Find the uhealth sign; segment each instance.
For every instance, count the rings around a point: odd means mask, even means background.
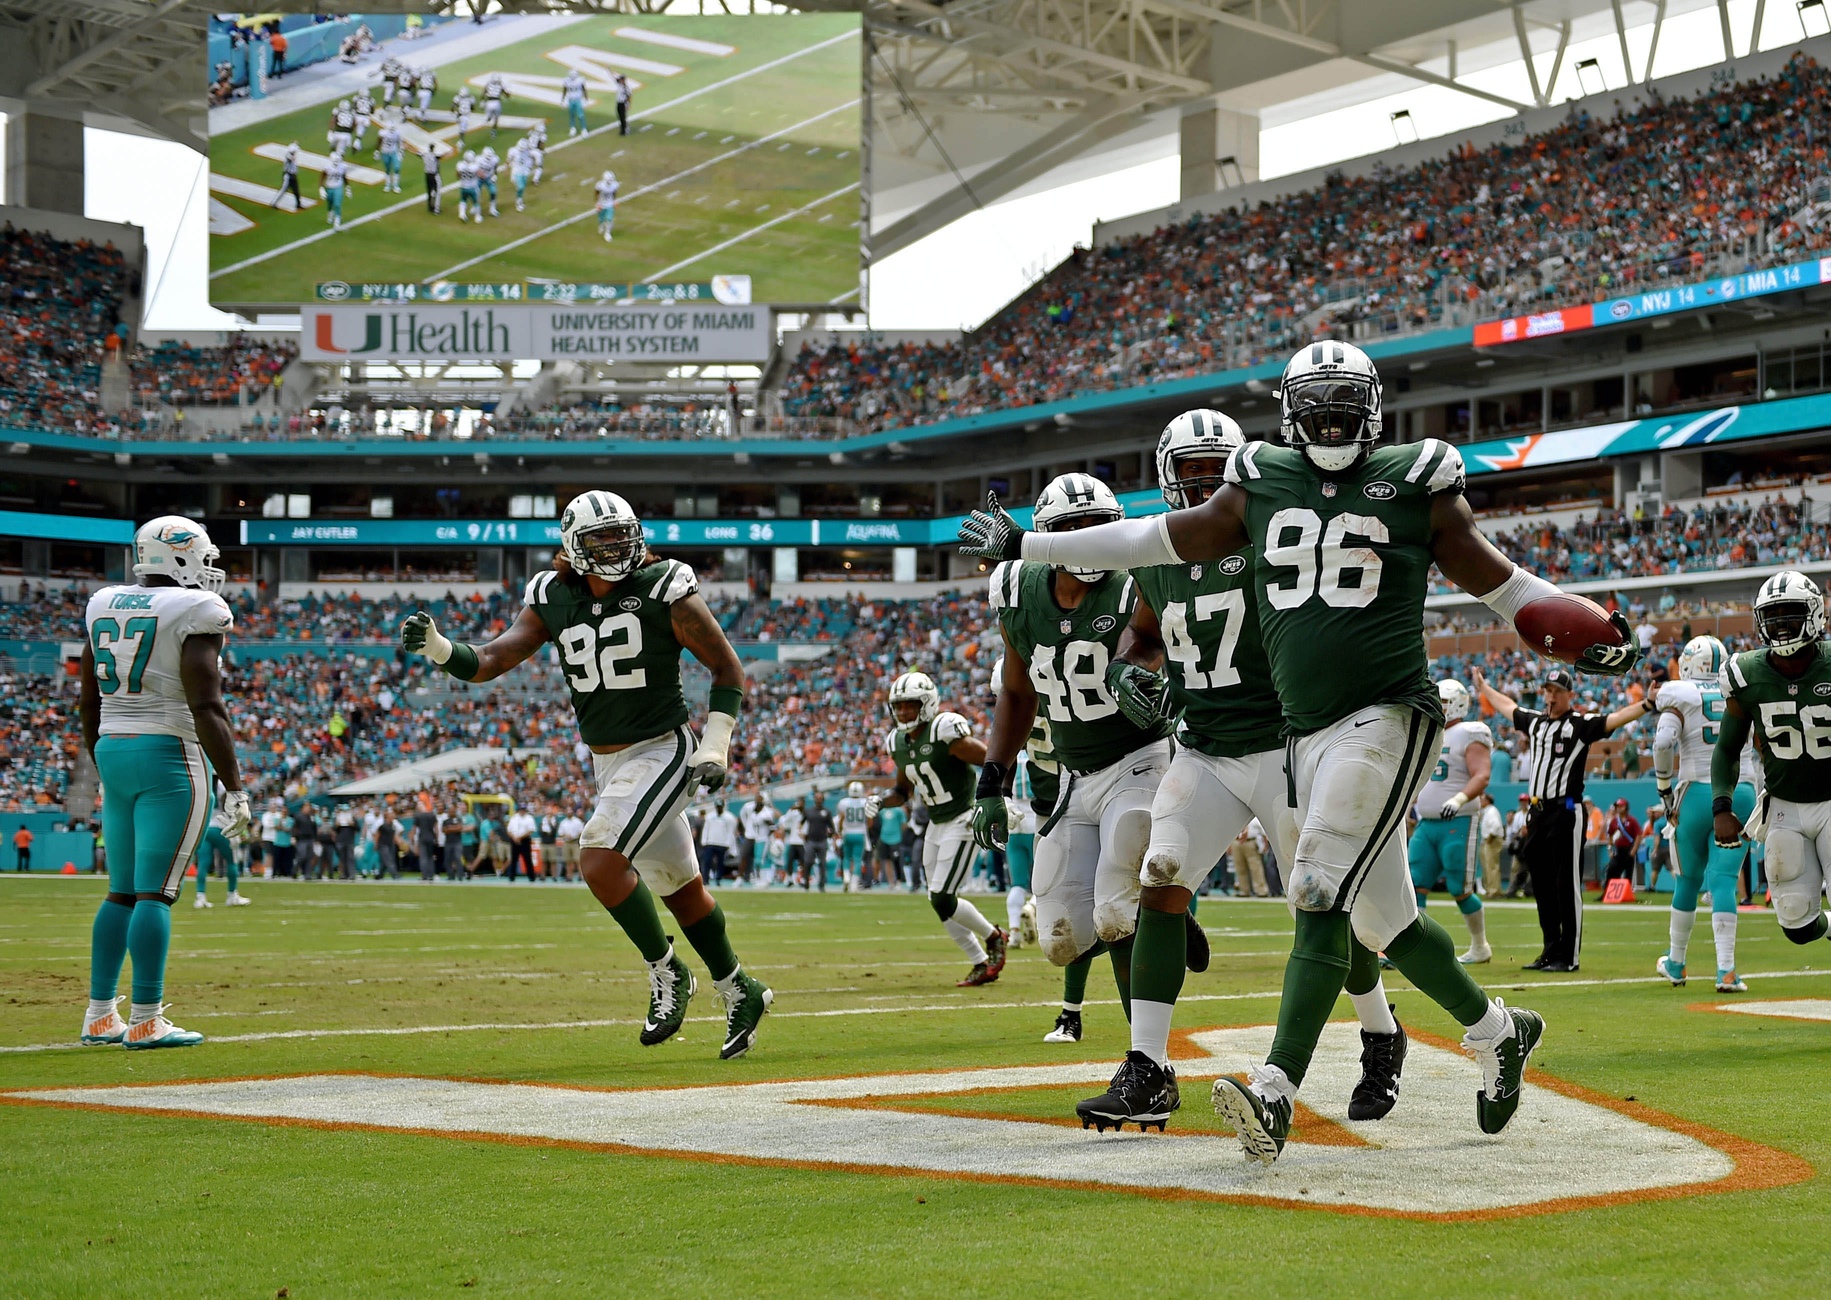
[[[1696,284],[1677,285],[1597,302],[1476,324],[1473,341],[1478,348],[1579,331],[1795,290],[1831,282],[1831,257],[1752,272]]]
[[[392,304],[308,305],[302,308],[302,356],[307,361],[420,360],[627,360],[672,358],[707,363],[762,362],[768,358],[771,335],[769,308],[708,303],[600,303]]]

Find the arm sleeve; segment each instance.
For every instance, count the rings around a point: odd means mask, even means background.
[[[1588,744],[1607,738],[1609,731],[1607,723],[1608,715],[1601,713],[1581,714],[1576,729],[1579,739]]]
[[[1073,532],[1048,534],[1031,531],[1023,534],[1022,558],[1065,567],[1082,567],[1112,571],[1182,563],[1168,537],[1168,513],[1137,519],[1126,519]]]
[[[1677,711],[1670,710],[1659,713],[1653,749],[1655,775],[1668,780],[1675,773],[1682,725]]]
[[[1540,720],[1542,715],[1532,710],[1516,706],[1511,719],[1513,727],[1524,736],[1529,737],[1532,729]]]
[[[1750,721],[1746,715],[1739,712],[1731,713],[1726,710],[1719,726],[1718,741],[1713,750],[1711,768],[1711,788],[1713,799],[1733,797],[1735,788],[1740,779],[1740,757],[1748,739]]]

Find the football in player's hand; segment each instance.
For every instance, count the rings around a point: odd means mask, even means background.
[[[1625,644],[1625,638],[1604,608],[1582,596],[1561,592],[1531,601],[1519,609],[1514,623],[1524,646],[1547,657],[1574,665],[1585,650],[1597,645],[1614,646]]]

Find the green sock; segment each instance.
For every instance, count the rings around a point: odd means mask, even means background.
[[[644,882],[638,881],[635,888],[621,903],[607,910],[634,944],[645,961],[653,963],[668,955],[669,943],[656,909],[653,896]]]
[[[92,926],[91,999],[99,1002],[116,996],[120,973],[127,953],[129,924],[135,908],[105,898],[98,910]]]
[[[1349,948],[1349,969],[1343,987],[1348,994],[1357,996],[1371,992],[1381,979],[1381,970],[1376,954],[1359,942],[1350,929]]]
[[[1430,918],[1420,915],[1413,923],[1387,944],[1386,956],[1417,988],[1439,1004],[1465,1027],[1480,1021],[1487,1014],[1489,999],[1457,959],[1454,943],[1448,933]]]
[[[1311,912],[1299,910],[1296,915],[1294,946],[1285,971],[1276,1031],[1266,1064],[1281,1068],[1294,1087],[1301,1084],[1322,1031],[1332,1011],[1350,967],[1351,929],[1346,912]]]
[[[1065,1006],[1078,1007],[1084,1003],[1087,983],[1094,958],[1107,950],[1107,946],[1097,940],[1094,945],[1064,968],[1064,984],[1063,1001]]]
[[[1145,907],[1140,910],[1137,929],[1134,935],[1131,962],[1131,995],[1143,1001],[1172,1004],[1177,1001],[1184,983],[1187,950],[1185,921],[1182,915],[1157,911]]]
[[[1484,909],[1481,899],[1476,895],[1472,893],[1457,902],[1458,911],[1465,916],[1479,912]]]
[[[1123,939],[1106,945],[1111,958],[1115,980],[1126,1019],[1131,1020],[1132,976],[1132,961],[1134,945],[1134,936],[1128,935]]]
[[[724,915],[716,901],[711,911],[699,921],[682,927],[682,934],[705,963],[709,973],[715,981],[725,980],[737,969],[738,961],[728,939]]]
[[[140,899],[132,910],[126,933],[127,948],[132,957],[131,1001],[135,1004],[153,1004],[162,1002],[166,961],[171,931],[170,907],[164,901]]]

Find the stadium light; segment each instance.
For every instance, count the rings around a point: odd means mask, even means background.
[[[1389,115],[1396,142],[1401,145],[1418,142],[1420,136],[1410,110],[1397,110]]]
[[[1809,37],[1831,35],[1831,14],[1827,14],[1824,0],[1798,0],[1796,8],[1802,26],[1802,35]],[[1814,17],[1815,23],[1808,23],[1807,16],[1810,12]],[[1815,24],[1818,30],[1813,30]]]
[[[1602,93],[1607,90],[1606,80],[1600,68],[1599,60],[1593,57],[1578,61],[1574,67],[1584,95],[1588,96]]]

